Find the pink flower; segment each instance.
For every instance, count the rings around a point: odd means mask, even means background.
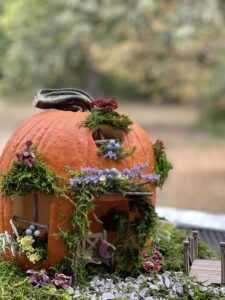
[[[157,139],[155,143],[155,145],[159,146],[159,147],[163,153],[165,151],[165,147],[163,142],[161,140]]]
[[[116,108],[117,110],[118,104],[115,98],[113,97],[109,99],[107,99],[99,98],[93,101],[91,105],[95,108],[100,109],[106,112],[115,110]]]

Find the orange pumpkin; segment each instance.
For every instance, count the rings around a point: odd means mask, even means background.
[[[135,165],[142,163],[149,162],[148,172],[152,174],[154,167],[154,157],[152,144],[148,135],[138,124],[134,122],[129,133],[125,133],[117,130],[117,134],[124,139],[124,144],[129,150],[132,146],[136,146],[136,151],[129,157],[120,161],[112,161],[98,155],[98,149],[93,138],[93,132],[80,124],[85,120],[90,112],[77,112],[58,110],[49,110],[40,113],[32,117],[17,129],[6,145],[0,159],[0,172],[7,173],[10,169],[11,165],[16,153],[22,150],[27,140],[32,140],[42,155],[49,168],[62,177],[67,178],[66,167],[71,167],[76,170],[86,166],[102,168],[102,169],[115,167],[119,170],[126,168],[131,168]],[[65,255],[66,250],[62,240],[58,239],[55,235],[58,231],[59,226],[64,229],[70,229],[69,217],[73,211],[73,206],[70,201],[64,198],[52,194],[51,199],[44,195],[39,195],[39,218],[38,223],[49,224],[48,241],[48,258],[40,267],[48,267],[60,262]],[[10,220],[15,213],[19,214],[24,218],[32,220],[32,202],[29,195],[21,199],[12,200],[11,198],[0,195],[0,233],[7,231],[12,234],[12,230],[10,224]],[[127,201],[123,196],[109,197],[107,196],[94,199],[96,207],[95,212],[98,217],[107,212],[110,207],[115,207],[129,214]],[[25,269],[33,265],[23,258],[16,257]],[[92,232],[102,231],[101,225],[94,221],[91,227]],[[107,136],[116,134],[112,128],[103,126],[101,130],[105,131]],[[155,200],[155,187],[152,186],[154,194],[151,199]]]

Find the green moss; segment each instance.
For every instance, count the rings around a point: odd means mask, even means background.
[[[49,284],[39,288],[36,288],[27,283],[28,279],[25,273],[20,270],[17,266],[11,263],[8,263],[0,259],[0,299],[3,300],[62,300],[70,300],[71,298],[69,294],[64,290],[60,289],[56,289],[55,286]]]
[[[28,193],[32,191],[39,191],[48,195],[55,193],[59,194],[64,192],[60,187],[59,182],[62,182],[62,178],[56,175],[53,171],[48,168],[40,154],[37,150],[33,149],[36,157],[34,165],[32,168],[30,168],[21,162],[16,160],[13,161],[11,168],[7,174],[2,174],[2,178],[0,186],[2,192],[9,196],[13,195],[24,196]]]
[[[129,132],[131,129],[128,127],[134,123],[125,115],[121,114],[120,114],[114,111],[110,111],[106,112],[102,110],[98,109],[93,109],[92,108],[91,113],[88,117],[84,122],[83,125],[89,128],[89,129],[93,129],[100,125],[105,125],[103,124],[109,125],[116,129],[126,131],[124,132]]]
[[[168,160],[166,154],[162,148],[157,143],[153,145],[153,146],[155,161],[154,173],[160,175],[160,179],[157,184],[158,188],[159,186],[161,189],[165,182],[168,177],[169,171],[174,168],[173,167],[172,165]]]
[[[71,271],[77,279],[78,284],[84,283],[87,279],[87,275],[85,271],[85,266],[91,262],[91,255],[83,257],[83,251],[77,251],[79,243],[83,236],[89,235],[90,220],[89,215],[94,212],[93,198],[97,196],[106,195],[109,193],[114,193],[123,195],[126,191],[150,192],[151,190],[142,186],[138,186],[136,182],[125,178],[121,179],[115,176],[112,180],[108,181],[100,182],[98,184],[81,182],[82,183],[74,183],[71,189],[71,198],[74,204],[75,210],[71,219],[72,229],[72,233],[61,229],[60,232],[59,237],[63,239],[69,250],[71,255],[68,259],[71,261]],[[115,229],[119,235],[115,242],[116,249],[117,271],[121,274],[132,274],[141,267],[140,254],[144,245],[149,238],[152,238],[155,229],[156,219],[155,207],[149,199],[149,195],[145,195],[141,196],[130,196],[130,209],[137,212],[137,216],[133,222],[129,223],[127,216],[121,214],[116,216],[115,217]],[[71,171],[70,174],[73,179],[79,178],[86,173]],[[80,271],[76,270],[80,267]]]

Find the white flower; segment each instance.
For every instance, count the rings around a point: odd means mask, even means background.
[[[106,176],[104,175],[102,175],[99,177],[99,181],[104,182],[106,181]]]
[[[126,175],[120,174],[116,177],[122,180],[124,180],[130,178]]]

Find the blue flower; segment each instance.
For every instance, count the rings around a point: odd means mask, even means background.
[[[140,170],[146,170],[147,169],[149,164],[148,163],[147,161],[145,164],[140,164],[139,167]]]
[[[78,177],[74,179],[74,183],[81,184],[82,184],[82,182],[84,178],[85,177]]]
[[[114,147],[115,149],[119,150],[121,147],[122,146],[118,143],[116,143]]]
[[[145,178],[143,177],[145,176],[141,173],[138,173],[138,177],[141,179]]]
[[[90,178],[91,182],[94,182],[92,183],[97,184],[99,181],[99,177],[97,176],[91,176]]]
[[[92,171],[92,168],[91,167],[87,167],[85,168],[81,168],[81,171],[84,172],[88,173]]]
[[[132,167],[132,171],[135,173],[138,173],[139,172],[139,168],[135,165]]]
[[[111,170],[111,174],[114,175],[119,175],[120,173],[116,168],[112,168]]]
[[[114,159],[118,158],[117,157],[116,153],[112,152],[113,151],[108,151],[105,155],[106,158]]]
[[[99,176],[103,175],[103,170],[101,170],[99,169],[97,173],[97,176]]]
[[[125,168],[122,172],[122,174],[129,176],[131,175],[131,173],[129,169],[127,168]]]
[[[111,181],[112,179],[113,181],[113,175],[109,174],[107,177],[107,180]]]
[[[143,179],[148,180],[154,182],[158,182],[160,178],[160,175],[156,174],[146,174],[148,175],[144,175]]]
[[[106,146],[107,151],[108,150],[112,150],[113,149],[113,145],[109,144]]]
[[[100,168],[94,167],[96,168],[91,168],[90,174],[93,174],[98,175],[99,169]]]
[[[103,170],[103,174],[107,175],[110,174],[110,170],[106,168],[106,169]]]
[[[85,183],[88,184],[91,182],[91,177],[93,176],[85,176],[84,179]]]
[[[109,142],[110,145],[115,145],[115,143],[116,143],[114,139],[111,139]]]

